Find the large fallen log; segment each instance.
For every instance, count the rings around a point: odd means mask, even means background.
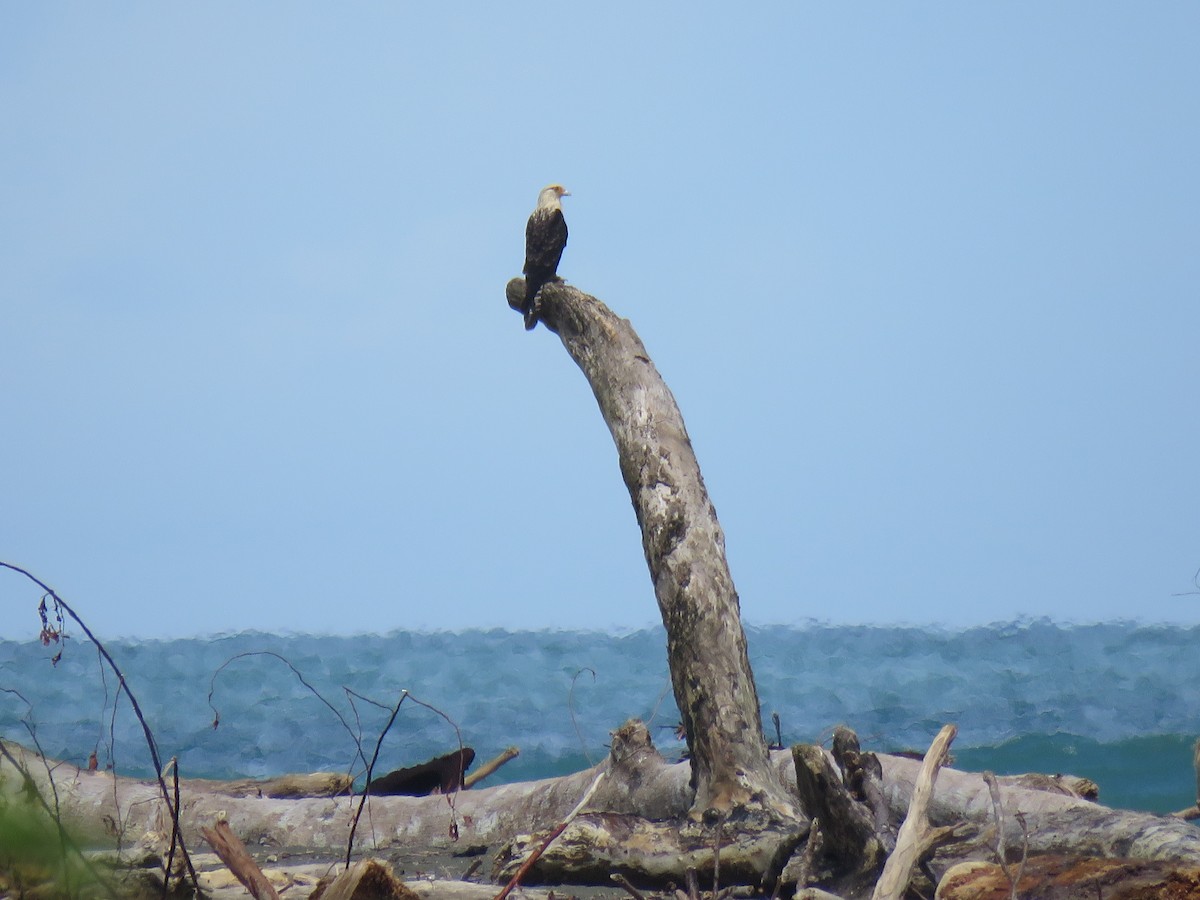
[[[595,799],[597,808],[664,819],[685,815],[690,803],[687,765],[666,763],[654,748],[643,724],[631,723],[614,733],[609,756],[595,768],[562,777],[425,797],[371,797],[359,828],[359,843],[364,850],[408,846],[495,846],[520,834],[553,826],[572,808],[599,771],[610,772]],[[223,816],[237,836],[249,845],[335,850],[345,847],[356,806],[362,797],[326,797],[286,799],[224,793],[225,783],[185,779],[181,781],[180,825],[189,841],[200,839],[200,830]],[[44,797],[56,797],[64,824],[82,840],[100,847],[137,840],[146,832],[161,831],[163,806],[157,784],[79,768],[69,763],[42,760],[35,752],[6,741],[4,745]],[[21,796],[25,777],[12,771],[12,763],[0,758],[0,795]]]
[[[1091,857],[1181,861],[1200,864],[1200,830],[1182,820],[1145,813],[1111,809],[1088,800],[1055,791],[1012,786],[1013,782],[1000,779],[1005,825],[1004,841],[1007,846],[1020,848],[1027,840],[1029,855],[1048,853]],[[995,825],[989,788],[981,775],[946,768],[941,771],[929,809],[930,823],[936,827],[966,823],[972,831],[964,843],[975,847],[965,851],[959,843],[940,852],[944,859],[989,858],[995,837],[988,838],[986,831]],[[907,811],[921,764],[911,759],[879,754],[884,772],[885,795],[895,816]]]
[[[577,827],[594,826],[597,816],[633,816],[662,823],[687,821],[691,797],[688,764],[666,762],[653,747],[643,725],[634,722],[615,732],[610,756],[595,768],[564,777],[431,797],[373,797],[360,826],[360,847],[364,852],[407,847],[495,848],[524,835],[554,827],[573,808],[600,770],[609,773]],[[1024,837],[1015,814],[1023,816],[1030,855],[1051,852],[1067,855],[1172,861],[1200,865],[1200,830],[1180,819],[1111,809],[1067,794],[1017,787],[1001,779],[1007,846],[1020,848]],[[212,825],[223,814],[235,834],[250,847],[302,848],[336,857],[343,853],[357,798],[282,799],[232,796],[208,790],[203,782],[181,781],[181,827],[191,846],[200,846],[200,827]],[[49,761],[8,742],[5,747],[29,774],[33,787],[52,797],[51,778],[63,820],[81,839],[112,847],[120,832],[127,845],[147,831],[162,830],[162,801],[157,785]],[[966,837],[939,849],[931,866],[938,875],[963,860],[992,860],[996,843],[990,794],[981,775],[942,768],[928,811],[931,826],[966,824]],[[879,753],[885,794],[893,817],[899,822],[907,812],[920,762]],[[642,829],[638,841],[608,843],[603,853],[621,856],[622,866],[664,870],[659,849],[639,841],[649,832]],[[557,878],[598,869],[595,860],[562,865],[552,846],[542,861]],[[13,801],[23,796],[24,775],[14,775],[12,763],[0,760],[0,791]],[[791,752],[772,753],[772,770],[789,791],[797,790]],[[733,850],[727,850],[727,877],[734,875]],[[562,848],[578,850],[568,828]],[[716,823],[692,823],[692,827],[714,833]]]

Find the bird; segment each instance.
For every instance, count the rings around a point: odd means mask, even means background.
[[[526,229],[526,257],[523,271],[526,277],[525,299],[522,309],[526,330],[532,330],[538,322],[539,306],[536,301],[538,293],[544,284],[557,280],[557,268],[568,238],[568,230],[562,211],[561,198],[571,194],[560,184],[551,184],[540,191],[536,207],[529,218]]]

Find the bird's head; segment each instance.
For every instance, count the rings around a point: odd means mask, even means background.
[[[541,190],[538,203],[538,207],[550,207],[559,206],[560,199],[565,196],[570,196],[569,191],[560,184],[551,184]]]

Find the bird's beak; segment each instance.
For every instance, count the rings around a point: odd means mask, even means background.
[[[564,189],[562,192],[561,196],[571,196],[570,192]]]

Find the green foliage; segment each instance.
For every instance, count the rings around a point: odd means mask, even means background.
[[[77,861],[68,861],[60,832],[51,819],[42,810],[12,798],[0,798],[0,895],[7,893],[20,894],[38,885],[40,895],[65,896],[77,893],[80,886],[81,867]]]

